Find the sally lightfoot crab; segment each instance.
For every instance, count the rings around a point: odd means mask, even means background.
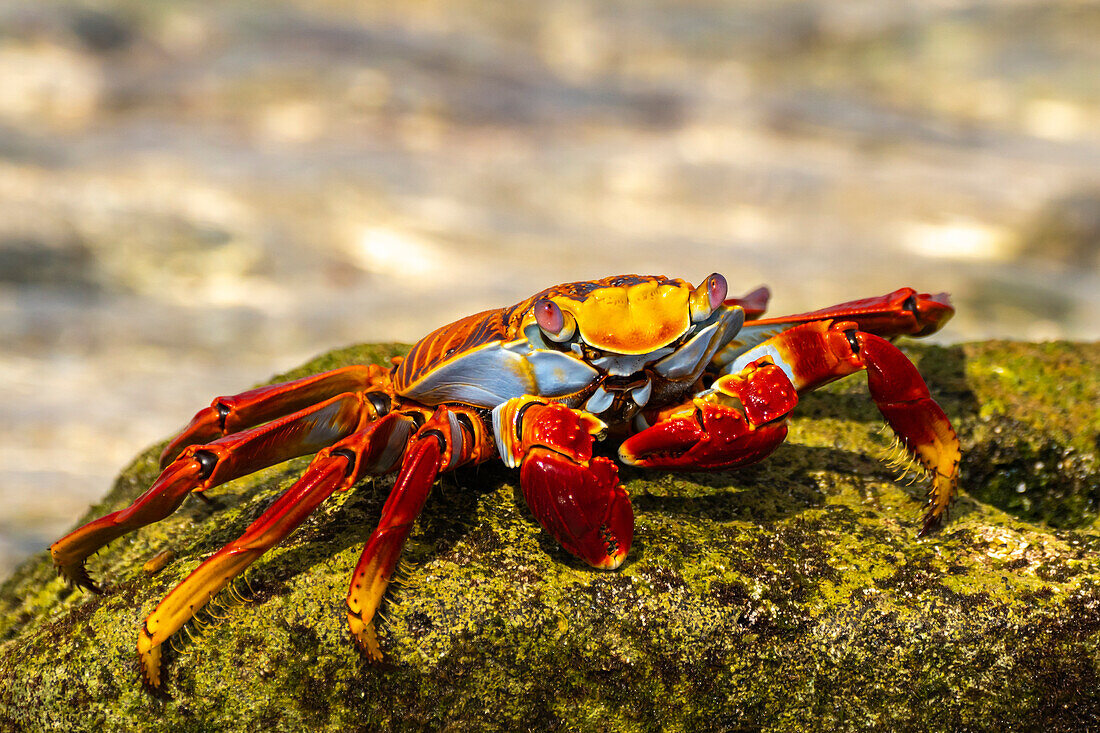
[[[161,476],[132,505],[84,525],[52,544],[51,553],[59,572],[77,585],[99,591],[84,567],[86,558],[111,540],[168,516],[190,492],[202,492],[238,477],[301,455],[316,454],[305,473],[235,540],[205,560],[157,606],[138,632],[138,652],[145,682],[154,688],[163,684],[161,646],[250,564],[289,534],[334,491],[348,489],[363,478],[397,472],[396,480],[352,577],[345,604],[352,637],[368,659],[381,660],[373,620],[405,542],[439,472],[496,458],[519,470],[522,492],[536,520],[568,551],[596,568],[617,569],[630,550],[635,517],[612,459],[592,454],[596,440],[619,440],[618,459],[626,464],[657,469],[718,470],[747,465],[767,457],[786,436],[788,419],[801,394],[856,371],[866,370],[870,395],[912,460],[931,478],[922,535],[942,521],[955,490],[959,448],[954,431],[913,365],[888,339],[901,335],[924,336],[937,330],[954,313],[945,295],[918,294],[911,289],[782,318],[762,318],[769,294],[763,287],[741,298],[728,298],[725,278],[714,273],[698,286],[661,276],[620,276],[551,287],[513,306],[472,315],[428,334],[391,368],[357,365],[213,400],[163,451]]]

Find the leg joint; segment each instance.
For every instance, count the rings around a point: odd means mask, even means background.
[[[199,479],[204,480],[208,478],[213,472],[218,462],[218,458],[216,454],[211,451],[203,450],[196,450],[192,457],[200,464]]]
[[[347,465],[345,471],[345,478],[351,475],[355,469],[357,464],[357,456],[354,451],[348,448],[339,448],[331,451],[330,455],[342,457],[347,460]]]
[[[392,409],[392,401],[389,395],[383,392],[374,391],[365,393],[365,398],[373,408],[377,417],[385,416]]]

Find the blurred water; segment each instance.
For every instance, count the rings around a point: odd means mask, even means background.
[[[695,281],[720,270],[736,292],[771,284],[774,312],[796,311],[907,286],[952,293],[959,313],[940,338],[1096,339],[1100,313],[1100,6],[1070,2],[792,2],[682,3],[288,2],[132,2],[0,2],[0,573],[65,530],[136,451],[174,430],[215,395],[235,392],[328,348],[356,341],[413,340],[435,326],[479,309],[508,304],[552,283],[629,272],[664,273]]]

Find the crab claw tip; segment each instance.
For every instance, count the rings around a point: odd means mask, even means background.
[[[595,563],[592,563],[592,567],[602,570],[614,570],[620,567],[625,560],[628,554],[628,548],[621,547],[617,550],[607,554],[605,558]]]

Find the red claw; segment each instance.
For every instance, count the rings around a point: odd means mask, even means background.
[[[708,395],[696,399],[690,411],[682,408],[656,416],[658,423],[626,439],[620,447],[619,458],[627,464],[653,468],[700,470],[716,470],[748,465],[766,457],[784,440],[787,433],[785,418],[797,404],[797,393],[783,370],[764,358],[752,363],[739,373],[718,378]]]
[[[606,430],[606,425],[589,414],[570,409],[562,405],[531,399],[511,401],[504,411],[501,424],[507,426],[506,435],[514,435],[516,439],[506,438],[505,453],[521,465],[521,489],[536,520],[567,550],[597,568],[614,569],[622,563],[630,548],[633,532],[633,512],[627,492],[619,483],[616,465],[606,458],[592,458],[593,435]]]
[[[742,355],[742,359],[760,356],[745,369],[769,357],[785,365],[794,388],[803,393],[860,370],[866,370],[870,393],[878,408],[898,437],[904,449],[932,478],[929,507],[924,519],[922,535],[942,520],[955,490],[960,451],[956,435],[942,409],[934,402],[922,377],[907,357],[884,337],[860,329],[877,325],[865,312],[852,320],[810,320],[787,329]],[[936,327],[933,323],[917,323],[911,315],[925,307],[927,314],[941,313],[941,322],[952,312],[944,296],[917,295],[912,289],[902,289],[888,296],[844,304],[842,309],[850,313],[865,305],[867,313],[897,299],[907,303],[908,321],[892,316],[877,322],[884,335],[914,333],[923,328]],[[755,398],[762,397],[762,405],[769,406],[777,395],[764,389],[749,390],[747,394],[743,388],[732,392],[740,397],[750,421]],[[644,432],[624,443],[624,448],[634,449]],[[723,376],[713,386],[725,386]],[[665,460],[656,465],[678,465]],[[749,383],[755,385],[756,379],[749,374]]]
[[[595,457],[585,466],[564,455],[542,447],[535,447],[529,452],[521,467],[521,480],[524,496],[536,519],[568,551],[596,568],[615,569],[622,563],[630,548],[633,532],[633,511],[627,492],[619,483],[616,466],[606,458]]]
[[[761,426],[753,429],[736,408],[707,404],[699,408],[697,415],[671,418],[644,430],[629,438],[620,446],[619,457],[626,464],[652,468],[691,470],[719,470],[749,465],[768,457],[786,437],[787,429],[785,422]]]

